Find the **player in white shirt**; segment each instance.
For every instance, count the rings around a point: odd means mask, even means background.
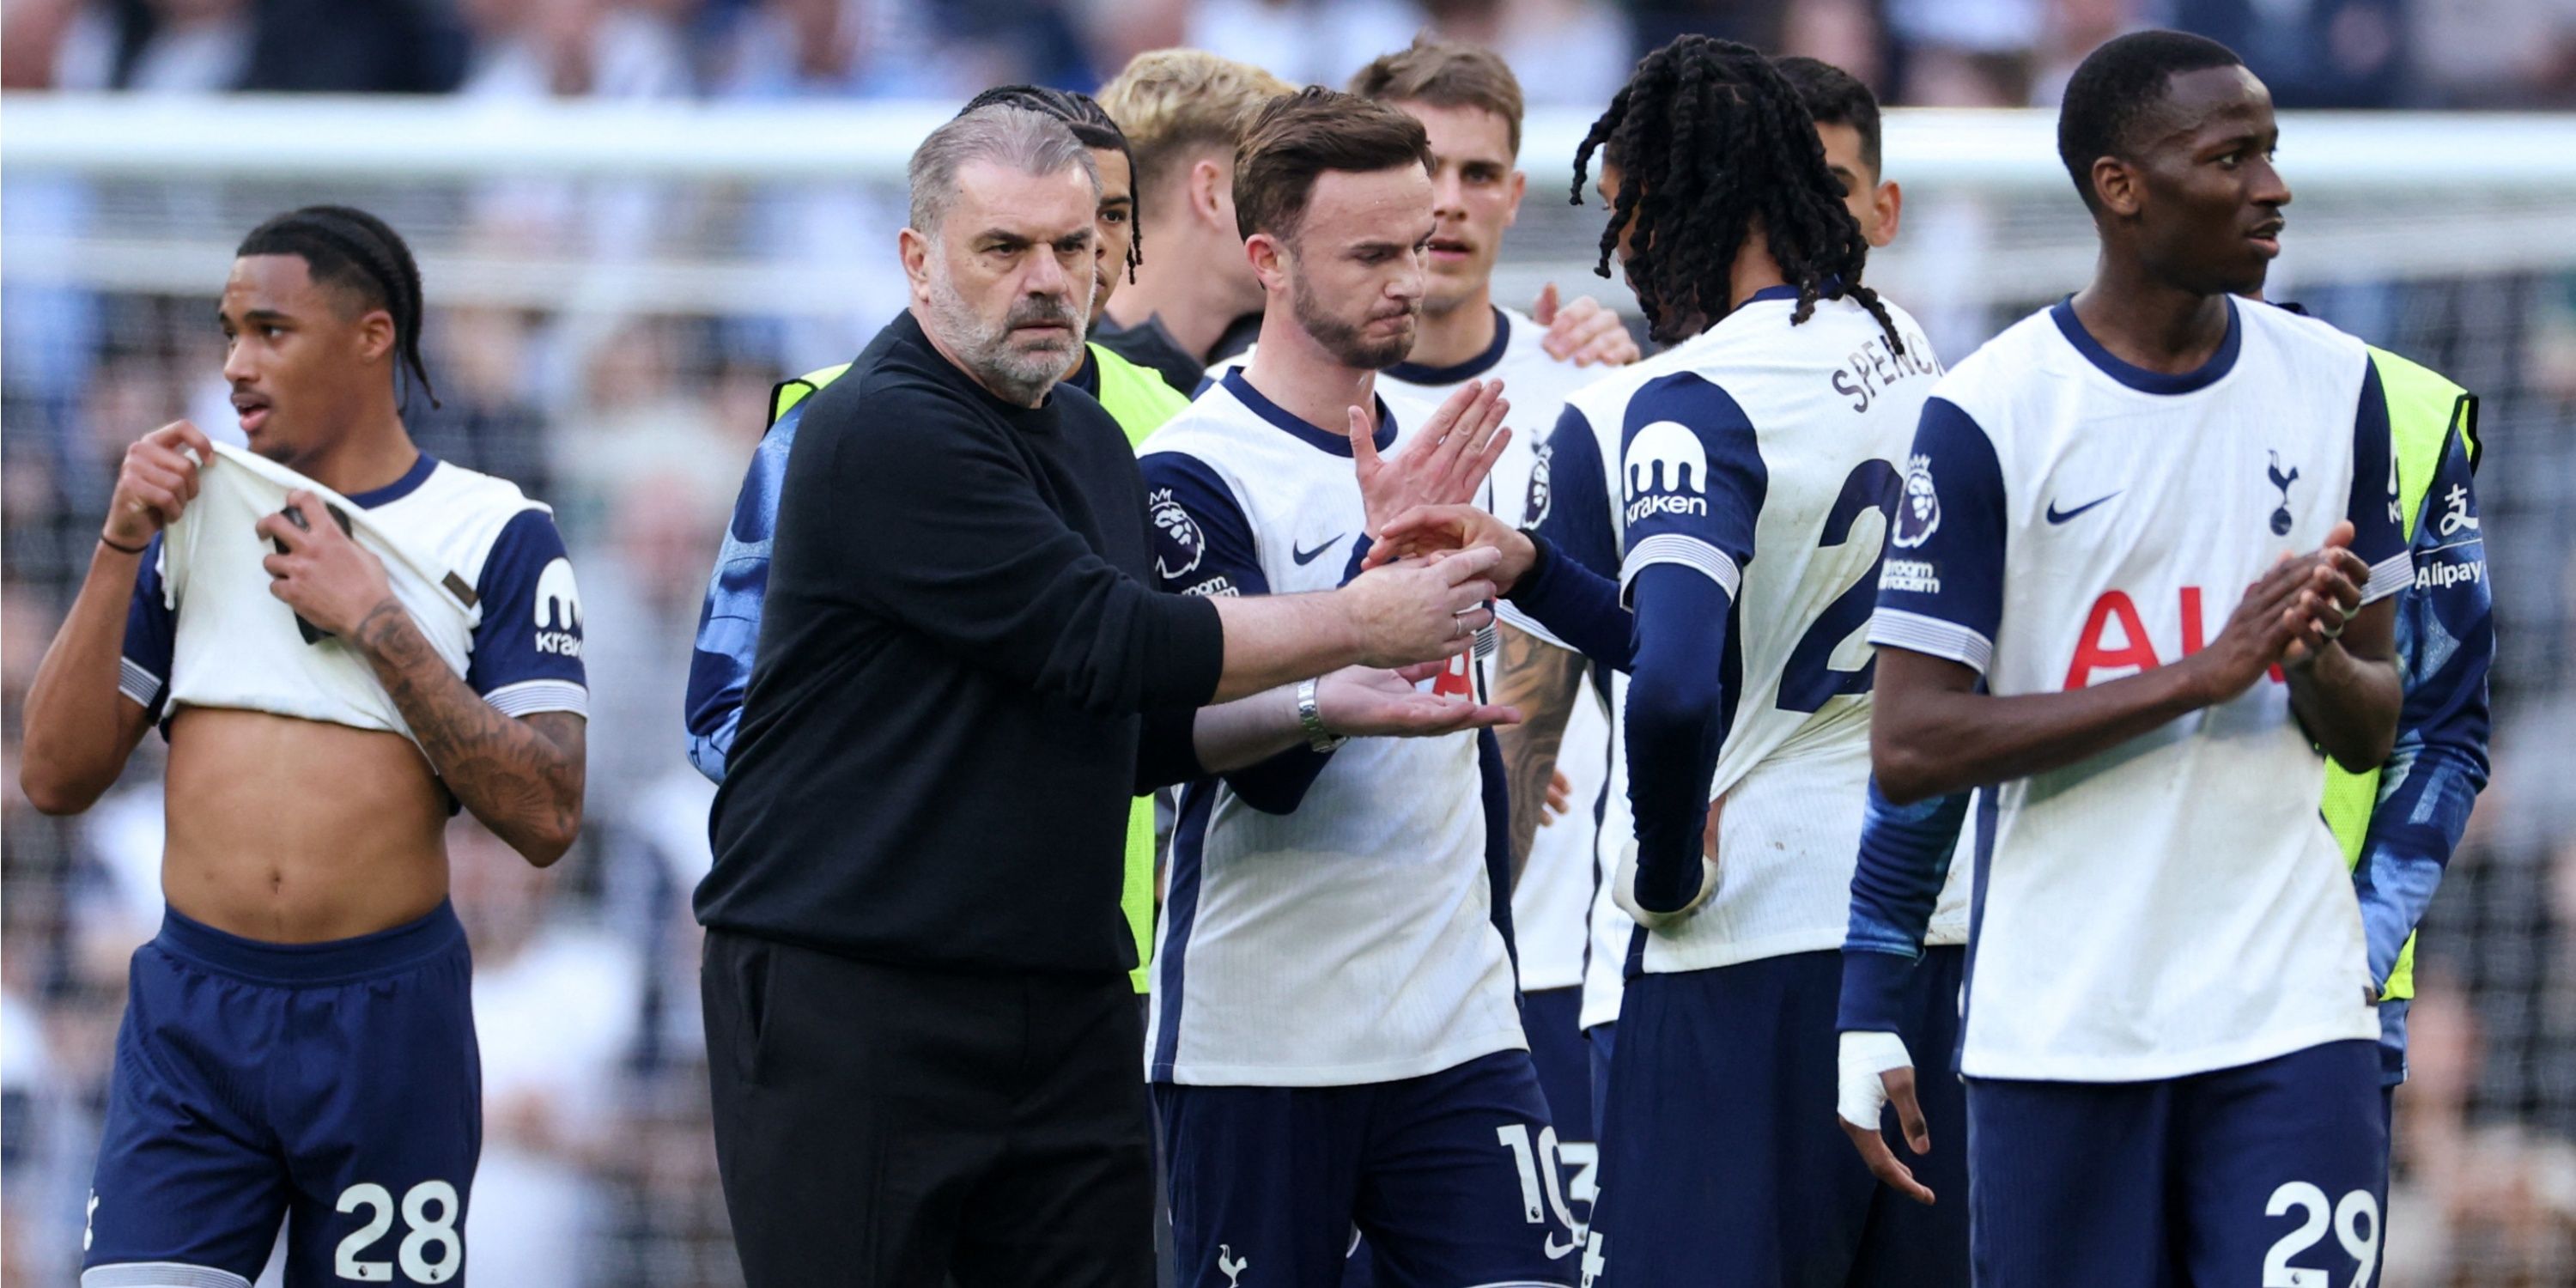
[[[1575,1241],[1556,1172],[1548,1111],[1524,1041],[1511,967],[1499,762],[1488,733],[1338,744],[1318,717],[1314,746],[1189,786],[1183,795],[1156,958],[1148,1064],[1169,1163],[1173,1228],[1182,1283],[1339,1285],[1354,1226],[1366,1237],[1380,1285],[1571,1284]],[[1249,255],[1269,299],[1256,361],[1224,376],[1146,442],[1142,455],[1165,586],[1183,593],[1233,595],[1329,590],[1354,576],[1377,528],[1416,502],[1472,496],[1507,440],[1495,387],[1475,381],[1407,436],[1374,381],[1411,347],[1433,226],[1429,151],[1422,125],[1401,111],[1312,88],[1267,106],[1247,130],[1234,190]],[[1424,678],[1468,713],[1483,712],[1487,648]]]
[[[2097,48],[2070,79],[2059,123],[2060,152],[2095,219],[2102,257],[2083,292],[2006,330],[1939,383],[1916,436],[1870,633],[1881,649],[1873,760],[1884,795],[1897,806],[1983,784],[1975,833],[1976,905],[1961,1062],[1968,1088],[1969,1136],[1976,1273],[1981,1286],[2364,1282],[2377,1264],[2385,1154],[2371,976],[2353,881],[2321,814],[2326,758],[2363,770],[2388,756],[2400,709],[2390,600],[2410,579],[2383,397],[2364,344],[2321,323],[2233,298],[2261,288],[2291,194],[2269,160],[2278,136],[2268,92],[2225,46],[2182,33],[2146,31]]]
[[[466,941],[447,897],[446,822],[461,806],[537,867],[551,864],[573,843],[582,812],[586,701],[579,592],[549,511],[510,484],[421,454],[404,428],[396,379],[406,372],[425,395],[420,276],[401,237],[367,213],[326,205],[278,215],[242,242],[219,304],[227,380],[249,450],[217,445],[186,421],[159,429],[129,448],[88,578],[29,691],[23,785],[39,809],[75,813],[99,797],[156,721],[168,742],[163,927],[135,953],[84,1245],[87,1288],[180,1284],[248,1288],[286,1223],[286,1279],[465,1283],[463,1225],[480,1142],[481,1104]]]
[[[1604,1112],[1600,1198],[1586,1254],[1587,1279],[1629,1284],[1939,1282],[1912,1265],[1907,1235],[1873,1226],[1874,1183],[1831,1123],[1832,1087],[1801,1084],[1833,1069],[1833,1013],[1866,773],[1870,657],[1862,636],[1905,446],[1939,367],[1913,320],[1860,285],[1866,247],[1794,88],[1755,50],[1688,36],[1647,57],[1577,158],[1603,147],[1604,259],[1615,249],[1667,351],[1575,395],[1555,436],[1548,541],[1501,538],[1515,608],[1598,661],[1632,672],[1623,719],[1635,843],[1614,884],[1643,929],[1626,946],[1628,980]],[[1717,796],[1715,862],[1701,852]]]
[[[1616,320],[1590,297],[1576,299],[1547,321],[1494,303],[1491,275],[1525,192],[1526,176],[1516,168],[1524,107],[1521,87],[1505,60],[1483,47],[1425,37],[1365,65],[1351,80],[1351,93],[1395,106],[1423,123],[1431,146],[1435,226],[1427,257],[1426,288],[1418,333],[1407,359],[1379,374],[1379,387],[1427,408],[1474,379],[1500,380],[1509,392],[1516,430],[1492,474],[1495,510],[1512,520],[1534,522],[1545,507],[1547,440],[1569,394],[1641,355],[1625,329],[1613,327],[1590,347],[1575,350],[1555,323],[1583,314]],[[1578,1020],[1595,865],[1596,819],[1610,763],[1609,720],[1600,700],[1561,702],[1553,718],[1497,730],[1511,809],[1512,919],[1525,1030],[1556,1129],[1566,1202],[1580,1230],[1588,1218],[1596,1178],[1590,1062]],[[1507,629],[1499,632],[1496,685],[1504,706],[1520,686],[1512,665],[1536,646],[1530,635]],[[1539,301],[1543,313],[1557,295],[1551,286]]]

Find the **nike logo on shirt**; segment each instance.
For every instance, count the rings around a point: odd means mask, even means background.
[[[2058,510],[2052,499],[2045,512],[2045,517],[2048,523],[2054,525],[2063,524],[2100,505],[2116,497],[2120,492],[2115,492],[2065,511]]]
[[[1341,540],[1344,534],[1336,534],[1312,549],[1299,549],[1292,544],[1292,557],[1295,563],[1301,566],[1309,564]]]

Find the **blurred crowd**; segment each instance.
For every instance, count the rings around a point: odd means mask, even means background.
[[[889,194],[858,188],[733,203],[745,227],[720,235],[673,189],[592,189],[577,199],[524,181],[469,192],[297,193],[261,188],[158,193],[152,215],[223,240],[296,201],[327,195],[381,208],[399,229],[440,228],[460,265],[485,241],[594,254],[677,227],[795,258],[836,242],[866,285],[847,317],[763,316],[756,300],[646,309],[515,301],[506,282],[430,313],[422,339],[441,405],[413,397],[407,423],[431,454],[508,477],[555,506],[580,573],[593,703],[588,827],[573,856],[540,874],[467,819],[451,835],[455,901],[473,939],[487,1128],[469,1228],[479,1282],[510,1285],[712,1285],[738,1283],[712,1167],[689,893],[708,865],[707,786],[681,757],[680,695],[701,592],[773,381],[845,357],[902,299],[892,262]],[[2576,101],[2575,0],[793,0],[4,0],[0,51],[7,87],[178,93],[252,89],[755,99],[814,95],[961,101],[988,84],[1025,80],[1092,89],[1140,49],[1193,43],[1327,84],[1425,26],[1505,50],[1536,104],[1605,103],[1638,50],[1699,29],[1839,61],[1903,104],[2053,104],[2059,76],[2099,39],[2148,22],[2188,25],[2239,47],[2287,106],[2544,107]],[[2440,368],[2484,395],[2488,468],[2480,475],[2498,602],[2496,777],[2424,929],[2413,1082],[2400,1096],[2389,1288],[2576,1283],[2576,714],[2576,280],[2536,273],[2341,289],[2305,301],[2328,319]],[[112,795],[82,818],[41,818],[17,791],[17,705],[79,577],[124,445],[174,417],[230,426],[210,297],[61,283],[43,273],[42,239],[132,213],[132,199],[11,180],[0,363],[0,1112],[0,1284],[64,1283],[74,1265],[128,955],[159,922],[160,744],[150,737]],[[1981,305],[1941,348],[1950,361],[2036,299]]]
[[[726,98],[965,97],[993,83],[1028,82],[1088,90],[1141,50],[1184,44],[1261,62],[1291,81],[1338,84],[1376,51],[1400,46],[1420,28],[1494,47],[1521,68],[1532,105],[1603,103],[1637,55],[1685,31],[1712,32],[1772,50],[1809,53],[1854,71],[1892,104],[1952,106],[2050,104],[2081,54],[2123,29],[2151,25],[2195,30],[2236,47],[2286,107],[2534,107],[2576,103],[2576,4],[2568,0],[370,0],[7,0],[3,81],[8,89],[247,90]]]

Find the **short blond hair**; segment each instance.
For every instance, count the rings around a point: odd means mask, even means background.
[[[1135,183],[1139,192],[1162,183],[1196,152],[1209,148],[1231,157],[1251,116],[1271,101],[1295,91],[1291,85],[1264,69],[1200,50],[1174,48],[1137,54],[1096,96],[1127,138],[1134,154]]]

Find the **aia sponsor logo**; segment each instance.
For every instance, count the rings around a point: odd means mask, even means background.
[[[2164,664],[2134,599],[2126,592],[2113,590],[2104,592],[2091,607],[2062,686],[2067,692],[2090,686],[2097,672],[2112,672],[2104,679],[2117,679]],[[2179,590],[2180,647],[2175,660],[2192,655],[2205,646],[2203,589],[2188,585]],[[2277,665],[2268,674],[2275,683],[2285,680]]]

